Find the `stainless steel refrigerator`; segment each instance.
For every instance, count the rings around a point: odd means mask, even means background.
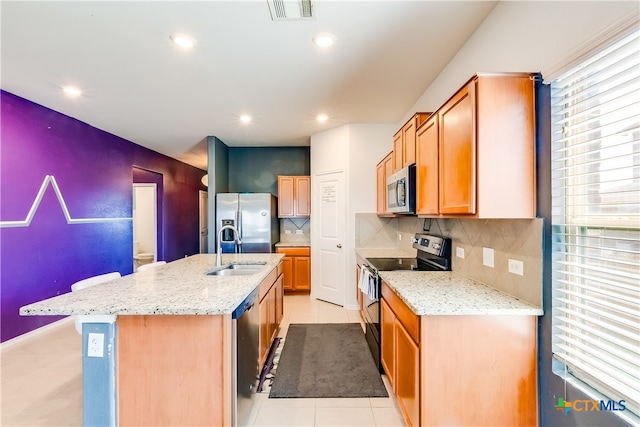
[[[233,225],[238,230],[242,244],[237,246],[232,230],[224,229],[221,241],[223,253],[232,253],[236,252],[249,253],[267,253],[274,252],[274,246],[279,240],[280,234],[277,213],[277,199],[272,193],[217,193],[216,198],[216,249],[221,227],[225,225]]]

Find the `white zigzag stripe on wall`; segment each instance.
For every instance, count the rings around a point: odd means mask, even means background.
[[[0,228],[17,227],[28,227],[32,220],[50,183],[57,197],[65,217],[68,224],[93,223],[132,220],[132,217],[118,218],[81,218],[77,219],[71,218],[67,207],[59,187],[53,175],[46,175],[44,180],[25,220],[19,221],[0,221]]]

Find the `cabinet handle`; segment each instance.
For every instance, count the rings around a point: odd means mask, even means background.
[[[338,243],[337,246],[337,248],[342,248],[342,247],[341,243]]]

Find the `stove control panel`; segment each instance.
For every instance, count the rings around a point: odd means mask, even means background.
[[[446,257],[451,245],[450,239],[422,233],[417,233],[413,239],[413,247],[421,251],[442,257]]]

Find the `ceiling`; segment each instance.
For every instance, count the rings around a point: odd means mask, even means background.
[[[216,136],[229,146],[308,146],[312,134],[349,123],[398,123],[498,2],[466,1],[316,1],[315,19],[272,21],[267,1],[224,1],[174,2],[161,1],[59,2],[1,1],[1,85],[2,89],[184,162],[206,170],[206,136]],[[187,33],[197,40],[195,47],[187,51],[170,42],[171,33]],[[318,32],[331,32],[337,41],[331,48],[320,48],[311,42]],[[75,85],[84,91],[81,96],[73,98],[63,95],[62,86]],[[239,121],[240,114],[250,114],[253,119],[248,125]],[[315,119],[318,114],[327,114],[328,120],[322,124]]]

